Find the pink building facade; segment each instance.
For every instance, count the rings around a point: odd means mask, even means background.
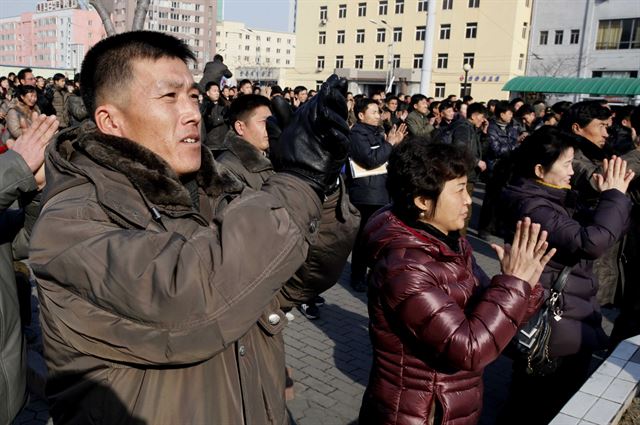
[[[96,11],[80,9],[77,0],[48,0],[42,3],[38,4],[36,12],[24,13],[17,17],[0,19],[0,65],[11,65],[37,67],[63,68],[79,70],[84,56],[87,50],[106,35],[101,21]]]

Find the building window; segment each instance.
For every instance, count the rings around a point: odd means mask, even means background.
[[[466,28],[465,37],[469,39],[470,38],[477,38],[477,30],[478,24],[476,23],[467,23]]]
[[[320,33],[319,31],[318,42],[321,46],[322,45],[326,44],[326,33],[325,31],[321,31]]]
[[[463,56],[463,66],[464,64],[468,64],[473,68],[474,66],[475,58],[475,54],[473,53],[464,53]]]
[[[437,68],[440,69],[446,69],[448,66],[448,54],[446,53],[439,53],[437,59]]]
[[[396,42],[401,42],[402,40],[402,27],[394,27],[393,32],[393,41]]]
[[[447,39],[446,40],[450,39],[451,28],[451,24],[441,24],[440,29],[440,39],[443,40]]]
[[[365,41],[365,30],[363,29],[358,29],[356,33],[356,43],[364,43]]]
[[[526,8],[530,7],[530,0],[525,0],[525,7],[528,7]]]
[[[375,57],[374,64],[374,68],[377,69],[383,69],[384,67],[384,57],[381,55],[376,55]]]
[[[453,0],[443,0],[443,10],[452,10],[453,4]]]
[[[344,68],[344,56],[336,56],[335,68],[341,69],[339,68]]]
[[[363,17],[366,16],[366,11],[367,7],[366,3],[359,3],[358,6],[358,15],[359,17]]]
[[[325,65],[325,57],[323,56],[317,56],[316,64],[316,68],[321,70],[324,69]]]
[[[354,68],[358,69],[362,69],[363,67],[363,56],[361,55],[356,55],[355,58]]]
[[[554,44],[559,45],[561,45],[563,42],[563,35],[564,31],[562,30],[556,30],[555,33],[555,37]]]
[[[401,58],[401,56],[399,55],[394,55],[393,58],[393,68],[400,68]]]
[[[437,98],[443,98],[445,97],[446,85],[445,83],[435,83],[435,91],[434,96]]]
[[[428,8],[428,0],[418,0],[418,12],[427,12]]]
[[[423,41],[425,40],[426,32],[426,26],[419,26],[417,27],[416,28],[416,41]]]
[[[528,26],[527,22],[525,22],[523,23],[522,32],[522,38],[525,39],[526,39],[527,34],[527,30]]]
[[[346,18],[347,10],[347,6],[346,4],[342,4],[338,6],[338,18]]]
[[[631,19],[601,20],[599,23],[596,42],[596,50],[613,49],[635,49],[640,48],[640,18]]]
[[[548,31],[540,31],[539,44],[542,45],[547,45],[548,41]]]
[[[579,29],[572,29],[570,35],[570,44],[577,44],[579,43],[580,31]]]
[[[323,83],[325,83],[321,80],[316,80],[315,90],[318,91],[320,91]]]
[[[379,15],[387,15],[388,11],[388,1],[386,0],[380,0],[379,5]]]
[[[376,36],[377,42],[381,43],[385,42],[386,36],[386,30],[383,28],[379,28],[378,27]]]
[[[328,16],[327,6],[320,6],[320,20],[327,20]]]
[[[404,12],[404,0],[396,0],[395,7],[395,14],[403,14]]]
[[[522,70],[524,66],[524,60],[525,56],[524,54],[520,54],[519,56],[518,67],[519,70]]]
[[[421,69],[423,66],[423,54],[414,54],[413,64],[413,68],[416,69]]]
[[[344,44],[345,42],[345,30],[338,30],[337,35],[337,44]]]
[[[480,0],[469,0],[468,7],[471,8],[479,8],[480,6]]]

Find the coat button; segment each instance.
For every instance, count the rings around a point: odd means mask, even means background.
[[[245,356],[246,352],[246,349],[244,345],[242,345],[240,346],[238,351],[240,356]]]
[[[281,320],[279,315],[275,313],[273,313],[268,316],[268,320],[271,325],[277,325],[280,321]]]
[[[318,225],[318,224],[317,220],[313,220],[309,225],[309,232],[311,233],[315,233],[317,229]]]

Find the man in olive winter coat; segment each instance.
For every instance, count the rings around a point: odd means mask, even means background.
[[[199,91],[186,64],[196,57],[182,41],[162,33],[134,31],[100,40],[86,55],[82,69],[83,96],[92,121],[61,133],[47,155],[47,180],[43,209],[32,237],[30,260],[38,281],[49,379],[47,389],[51,414],[55,423],[101,423],[286,425],[288,421],[281,378],[285,368],[278,368],[284,347],[268,342],[287,322],[275,296],[304,262],[310,245],[327,243],[318,238],[323,199],[332,183],[336,181],[346,158],[348,135],[346,103],[341,93],[347,83],[332,75],[314,99],[302,108],[269,151],[276,171],[258,191],[251,190],[219,166],[199,139],[201,119],[197,102]]]

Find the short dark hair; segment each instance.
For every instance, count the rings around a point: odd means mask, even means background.
[[[240,121],[244,120],[256,109],[261,106],[265,106],[270,108],[271,104],[268,98],[262,95],[250,94],[248,95],[244,95],[239,97],[232,102],[229,108],[226,119],[229,126],[233,128],[236,121],[240,120]]]
[[[572,104],[571,102],[567,101],[560,101],[555,103],[551,106],[551,110],[555,113],[561,115],[568,111]]]
[[[500,118],[500,115],[509,111],[513,112],[513,107],[509,102],[502,100],[504,101],[498,101],[495,105],[494,113],[495,117]]]
[[[421,94],[415,94],[411,96],[410,105],[412,105],[412,106],[417,104],[421,101],[424,100],[426,101],[427,100],[426,96],[425,96]]]
[[[478,113],[483,115],[486,117],[488,114],[488,110],[482,103],[476,102],[469,105],[468,104],[467,111],[467,118],[471,118],[474,114],[478,114]]]
[[[205,86],[205,92],[210,90],[209,89],[213,86],[215,86],[219,88],[219,84],[214,81],[209,81]]]
[[[572,134],[572,129],[573,124],[577,124],[580,128],[584,128],[595,119],[606,120],[610,118],[612,114],[611,110],[602,105],[600,101],[583,101],[574,104],[563,114],[558,127]]]
[[[23,80],[25,80],[25,77],[27,73],[33,73],[33,70],[30,68],[23,68],[18,72],[17,77],[18,81]]]
[[[525,103],[516,111],[515,111],[514,115],[518,118],[522,118],[523,116],[531,113],[535,113],[534,108],[530,105]]]
[[[248,79],[244,79],[240,81],[237,87],[239,88],[247,84],[249,84],[253,87],[252,81]]]
[[[543,126],[526,138],[514,152],[514,162],[513,167],[514,175],[533,179],[537,178],[535,171],[535,166],[540,164],[545,172],[548,172],[563,152],[575,145],[575,138],[553,126]]]
[[[58,81],[62,79],[66,80],[66,79],[65,75],[60,73],[56,73],[55,75],[54,73],[53,80],[54,82]]]
[[[215,54],[213,58],[213,61],[216,61],[223,62],[223,56],[219,54]]]
[[[630,121],[632,113],[634,109],[634,106],[629,105],[626,105],[618,107],[615,110],[615,115],[613,119],[614,124],[621,125],[623,120],[627,120]]]
[[[371,98],[367,98],[363,97],[357,100],[356,101],[354,107],[354,113],[359,122],[360,121],[359,114],[360,112],[364,113],[371,104],[378,106],[378,102]]]
[[[433,112],[436,111],[438,111],[439,106],[441,102],[439,101],[433,101],[429,106],[429,110]]]
[[[32,85],[20,85],[15,88],[15,96],[19,99],[29,93],[37,93],[36,87]]]
[[[450,144],[438,143],[430,143],[426,140],[421,138],[413,138],[396,146],[389,157],[387,169],[387,189],[392,199],[392,211],[400,218],[405,221],[413,221],[417,219],[421,211],[415,206],[414,197],[423,196],[433,202],[433,209],[427,213],[429,218],[433,216],[440,195],[447,181],[467,175],[472,165],[472,161],[466,150]]]
[[[157,60],[163,58],[178,58],[186,64],[190,61],[196,61],[195,55],[185,43],[176,37],[161,32],[145,31],[132,31],[115,35],[104,39],[95,44],[87,53],[82,64],[81,75],[82,97],[90,117],[93,119],[98,102],[101,96],[123,90],[128,86],[133,74],[133,62],[137,60]]]
[[[301,92],[303,91],[307,91],[307,88],[304,86],[299,85],[301,86],[296,86],[293,90],[295,95],[297,95]]]
[[[451,102],[447,100],[445,100],[439,103],[438,109],[441,113],[443,111],[446,109],[450,108],[454,108],[454,104]]]
[[[516,97],[509,102],[510,106],[515,107],[515,105],[519,102],[525,103],[523,99],[518,97]]]
[[[278,85],[274,85],[272,86],[271,87],[271,96],[273,96],[277,94],[282,94],[283,92],[282,88]]]
[[[468,103],[472,101],[473,99],[474,98],[470,95],[464,95],[462,99],[463,103]]]

